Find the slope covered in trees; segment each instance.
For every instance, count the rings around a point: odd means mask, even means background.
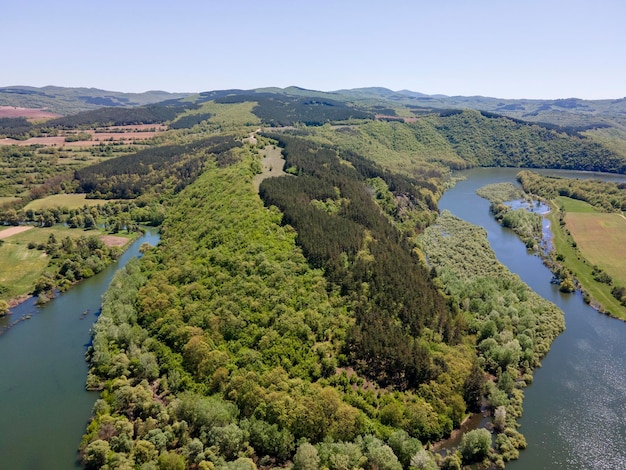
[[[402,389],[414,388],[438,375],[428,348],[417,339],[428,328],[442,335],[445,341],[454,344],[461,334],[443,299],[432,283],[427,269],[411,251],[411,247],[376,205],[366,181],[366,177],[386,177],[392,193],[414,199],[419,197],[417,182],[386,172],[356,155],[339,154],[331,148],[319,148],[302,139],[279,136],[279,144],[285,148],[286,166],[299,174],[296,178],[284,177],[265,180],[261,186],[261,195],[267,205],[277,205],[284,213],[284,222],[293,226],[298,233],[298,243],[313,266],[324,268],[327,278],[353,300],[357,324],[349,331],[346,347],[347,352],[362,373],[383,384]],[[340,156],[350,163],[341,163]]]
[[[166,199],[162,243],[119,275],[108,292],[89,352],[90,366],[89,387],[103,390],[81,447],[84,466],[220,468],[298,466],[312,461],[332,469],[354,468],[447,467],[486,457],[497,464],[514,457],[524,441],[514,428],[521,409],[522,388],[561,327],[558,311],[541,302],[495,264],[477,234],[442,216],[443,241],[426,242],[436,240],[437,203],[450,170],[482,165],[578,167],[623,171],[623,160],[608,149],[582,137],[493,115],[469,111],[421,112],[417,122],[401,122],[413,113],[391,101],[370,101],[366,104],[292,88],[288,93],[229,90],[202,94],[190,100],[118,112],[107,109],[64,121],[71,126],[164,118],[173,125],[149,148],[77,170],[63,187],[105,197],[138,199],[130,213],[147,213],[152,201],[161,222]],[[458,456],[436,457],[422,445],[445,437],[471,412],[479,409],[485,397],[500,431],[493,450],[485,450],[485,433],[468,435]],[[250,181],[261,166],[261,147],[277,143],[283,148],[288,175],[263,181],[258,195]],[[295,126],[291,128],[254,133],[261,126]],[[377,112],[398,118],[390,122],[372,119]],[[12,148],[6,158],[19,156]]]
[[[49,86],[39,88],[26,86],[13,86],[9,87],[0,87],[0,105],[18,107],[46,109],[64,115],[75,114],[79,112],[100,108],[104,106],[113,107],[120,107],[143,106],[165,100],[179,99],[191,95],[187,93],[170,93],[162,91],[150,91],[142,93],[127,93],[103,90],[92,88],[76,88]]]
[[[140,107],[127,108],[113,107],[106,107],[80,113],[51,120],[45,123],[45,127],[54,127],[69,128],[101,126],[117,126],[147,124],[163,123],[174,119],[178,114],[187,109],[193,109],[198,106],[189,102],[180,102],[176,101],[167,105],[161,104],[156,104]]]
[[[464,111],[446,116],[427,118],[453,147],[459,156],[474,166],[500,166],[538,168],[548,168],[626,173],[626,160],[605,147],[589,139],[573,136],[533,124],[525,124],[502,117],[485,115],[475,111]]]
[[[442,368],[437,375],[422,383],[422,388],[393,393],[353,372],[348,358],[342,353],[355,318],[354,298],[333,288],[321,270],[310,267],[296,243],[297,232],[281,223],[282,215],[274,208],[265,209],[253,189],[249,160],[220,168],[212,164],[197,180],[178,195],[164,222],[162,243],[120,274],[107,294],[89,354],[91,363],[89,386],[104,389],[82,444],[84,466],[91,468],[118,461],[138,465],[172,459],[189,468],[234,468],[252,459],[260,466],[275,466],[291,460],[298,462],[309,452],[334,469],[344,458],[371,469],[384,463],[391,468],[407,467],[413,454],[422,448],[419,440],[440,439],[461,421],[464,412],[463,387],[471,368],[471,347],[439,344],[436,331],[423,331],[419,344],[429,348],[433,366]]]
[[[559,196],[563,196],[587,202],[602,211],[609,212],[626,211],[626,184],[589,179],[579,179],[552,177],[543,176],[529,171],[520,171],[517,178],[526,192],[551,200]]]
[[[170,191],[177,192],[195,179],[202,170],[204,162],[209,155],[216,155],[219,161],[227,161],[236,157],[229,151],[243,145],[231,136],[219,136],[210,137],[187,144],[176,144],[153,147],[128,155],[87,167],[76,171],[75,178],[78,182],[79,191],[87,193],[95,197],[118,198],[134,198],[149,190],[159,193]],[[162,187],[155,188],[156,184]]]
[[[258,104],[252,111],[265,123],[272,126],[291,126],[297,123],[302,123],[308,125],[321,125],[328,122],[344,121],[352,119],[373,119],[373,114],[364,109],[359,109],[331,99],[318,99],[310,97],[301,98],[269,93],[257,93],[252,95],[240,94],[225,96],[215,99],[216,103],[226,104],[252,101]]]

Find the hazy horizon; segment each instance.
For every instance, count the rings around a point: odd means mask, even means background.
[[[111,1],[105,4],[67,0],[51,3],[38,0],[4,4],[0,40],[7,44],[0,86],[54,86],[95,88],[112,91],[139,92],[150,90],[189,92],[235,88],[246,89],[294,85],[313,90],[335,90],[367,87],[375,84],[394,90],[410,90],[431,95],[496,97],[502,99],[613,99],[626,96],[626,61],[622,46],[626,41],[626,30],[621,23],[626,14],[626,4],[618,0],[600,0],[592,4],[582,0],[528,1],[521,3],[486,0],[479,2],[448,0],[444,2],[406,2],[391,0],[384,3],[348,0],[341,2],[292,3],[281,0],[258,2],[238,0],[222,3],[182,0],[174,4],[161,0]]]

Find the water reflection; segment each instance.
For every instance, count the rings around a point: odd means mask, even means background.
[[[626,343],[626,323],[600,314],[584,303],[580,293],[566,294],[560,293],[557,286],[550,284],[551,274],[538,257],[527,253],[524,244],[508,230],[497,224],[489,213],[489,204],[475,194],[475,190],[484,185],[499,182],[515,182],[516,169],[482,169],[464,172],[467,179],[458,183],[456,187],[444,194],[439,206],[468,221],[487,228],[489,241],[499,260],[522,278],[533,290],[559,306],[565,313],[566,331],[555,340],[541,367],[535,371],[534,383],[525,390],[524,414],[520,420],[522,432],[527,439],[528,448],[521,452],[519,460],[506,464],[509,469],[626,469],[626,355],[623,350]],[[558,173],[562,176],[593,177],[599,176],[589,173]],[[603,179],[625,181],[624,175],[598,175]]]
[[[84,391],[87,369],[84,355],[90,338],[89,331],[100,309],[100,299],[116,270],[138,254],[142,242],[158,243],[158,233],[149,232],[138,240],[113,264],[94,277],[85,280],[40,308],[34,306],[33,300],[16,307],[13,314],[19,317],[25,312],[33,313],[32,319],[20,323],[0,337],[0,355],[3,359],[2,372],[0,376],[0,445],[0,468],[15,469],[65,469],[79,467],[77,449],[98,393]]]

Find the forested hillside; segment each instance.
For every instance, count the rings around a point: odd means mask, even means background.
[[[43,87],[12,86],[8,87],[0,87],[0,106],[10,106],[28,108],[41,108],[64,115],[74,114],[83,111],[97,109],[103,107],[126,107],[147,105],[170,99],[178,99],[190,95],[190,93],[170,93],[162,91],[150,91],[142,93],[126,93],[88,88],[72,88],[49,86]]]
[[[472,349],[464,345],[448,346],[439,343],[438,327],[430,318],[432,306],[423,306],[423,321],[436,329],[411,324],[391,302],[402,303],[392,289],[385,294],[372,281],[372,294],[343,292],[323,276],[323,271],[310,266],[296,244],[297,232],[281,223],[282,215],[275,209],[265,209],[253,190],[249,161],[221,168],[213,165],[177,198],[164,223],[162,243],[119,277],[107,295],[90,354],[92,368],[88,385],[105,390],[83,444],[85,466],[89,467],[113,459],[134,462],[179,460],[189,466],[209,464],[225,468],[226,462],[238,460],[239,466],[250,457],[260,465],[279,465],[310,450],[301,438],[319,446],[314,451],[331,467],[334,460],[348,458],[356,465],[401,467],[398,458],[406,465],[421,446],[418,440],[435,440],[444,436],[462,420],[464,383],[470,372]],[[396,331],[415,344],[421,354],[406,350],[407,358],[423,358],[430,374],[403,378],[383,371],[382,381],[406,392],[393,392],[381,389],[367,377],[378,378],[382,371],[370,371],[344,351],[354,334],[356,309],[392,327],[382,308],[394,308],[396,320],[406,324]],[[448,309],[426,275],[421,282],[446,315]],[[377,249],[361,255],[366,263],[370,256],[382,257]],[[409,267],[423,271],[415,261],[409,261]],[[358,300],[358,296],[372,297],[368,302]]]
[[[88,354],[90,369],[87,387],[102,391],[80,449],[85,468],[268,468],[277,467],[347,469],[454,468],[470,464],[504,466],[526,443],[516,430],[525,387],[563,324],[561,312],[533,294],[494,259],[482,232],[438,211],[437,204],[453,170],[478,166],[543,167],[626,172],[626,160],[620,153],[577,132],[476,111],[410,107],[378,90],[335,94],[294,89],[222,90],[135,108],[107,107],[38,124],[15,120],[0,122],[7,130],[27,127],[26,134],[100,125],[161,123],[159,137],[127,149],[121,157],[106,156],[69,172],[47,170],[59,180],[45,190],[86,193],[88,198],[125,199],[111,204],[127,207],[128,214],[107,214],[112,231],[143,221],[161,222],[162,242],[118,275],[106,295]],[[450,435],[472,411],[485,411],[497,436],[493,446],[488,431],[472,433],[456,453],[436,455],[430,445]],[[37,148],[8,146],[3,161],[7,167],[26,154],[40,155]],[[22,212],[23,201],[14,198],[3,214],[17,222],[34,220]],[[285,160],[284,174],[266,161],[267,148],[279,147]],[[255,174],[264,178],[257,193],[252,181]],[[616,196],[613,208],[624,202]]]

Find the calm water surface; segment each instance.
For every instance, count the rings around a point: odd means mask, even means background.
[[[100,308],[101,296],[108,286],[115,271],[126,264],[128,260],[138,255],[141,243],[157,244],[159,238],[155,230],[135,241],[116,263],[97,275],[84,281],[38,309],[31,300],[13,309],[13,318],[32,313],[32,319],[21,322],[0,336],[0,356],[2,360],[0,379],[0,468],[14,470],[69,469],[77,467],[77,449],[98,393],[84,391],[87,369],[84,355],[90,339],[90,329]]]
[[[489,202],[477,196],[474,191],[485,184],[514,181],[518,169],[479,169],[463,172],[468,178],[444,194],[439,204],[441,210],[446,209],[467,221],[487,228],[489,241],[499,260],[520,277],[536,292],[559,306],[565,312],[566,330],[554,342],[540,369],[535,371],[533,384],[525,390],[524,412],[520,430],[527,438],[528,448],[520,453],[520,459],[507,465],[508,469],[626,469],[626,323],[601,315],[584,303],[580,294],[561,294],[555,285],[550,284],[551,274],[538,257],[527,253],[523,244],[510,230],[501,228],[489,213]],[[592,177],[590,173],[560,172],[562,176],[579,177]],[[624,177],[610,175],[607,179],[624,181]]]

